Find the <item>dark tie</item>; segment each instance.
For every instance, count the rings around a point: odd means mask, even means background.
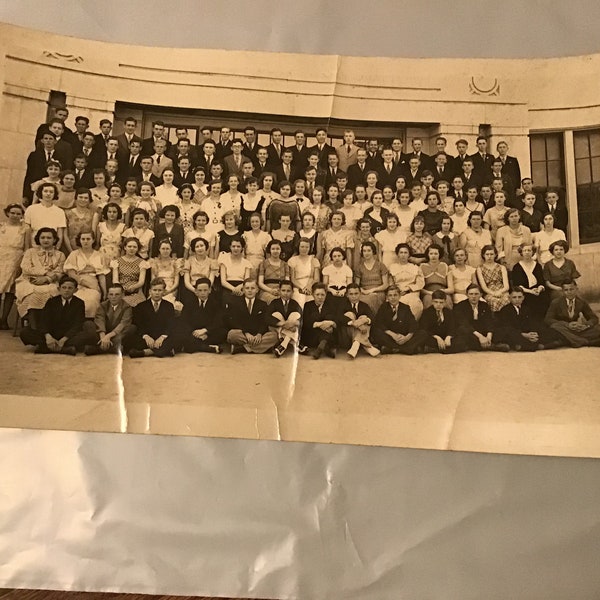
[[[392,313],[392,321],[396,321],[397,320],[398,306],[397,306],[393,308]]]
[[[286,316],[288,312],[288,301],[284,301],[283,303],[284,313]]]
[[[133,167],[135,162],[135,160],[133,156],[130,159],[130,167]]]
[[[437,321],[438,325],[442,324],[443,322],[443,312],[442,310],[438,310],[436,311],[437,315]]]
[[[250,300],[248,302],[248,311],[251,315],[252,312],[253,302],[254,301]]]
[[[389,165],[386,165],[386,169],[389,175],[391,172],[391,164],[387,164]]]
[[[349,144],[347,147],[347,154],[350,154],[351,150],[351,148]]]
[[[353,309],[354,313],[358,316],[358,304],[353,304]]]
[[[157,165],[159,165],[161,160],[161,156],[157,156]]]
[[[568,314],[570,319],[573,319],[575,315],[575,302],[574,300],[570,300],[569,302],[568,300]]]

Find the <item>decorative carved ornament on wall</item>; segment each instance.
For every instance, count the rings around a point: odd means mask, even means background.
[[[478,77],[472,76],[469,85],[470,93],[474,95],[493,96],[498,96],[500,92],[500,86],[497,78],[492,79],[488,77]]]
[[[44,50],[43,54],[45,57],[57,60],[60,60],[68,62],[81,63],[84,61],[83,57],[70,54],[64,54],[59,52],[55,52]]]

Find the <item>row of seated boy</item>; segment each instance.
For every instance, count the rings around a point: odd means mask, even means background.
[[[257,297],[258,288],[255,280],[247,279],[243,285],[243,295],[235,298],[224,308],[211,294],[210,280],[202,277],[195,282],[196,299],[185,304],[181,314],[176,313],[174,305],[164,299],[165,281],[157,277],[150,284],[149,298],[132,309],[123,299],[123,287],[113,283],[108,290],[108,299],[101,304],[94,319],[86,320],[84,302],[75,296],[77,281],[64,275],[59,282],[59,295],[49,299],[41,312],[36,329],[29,325],[21,330],[23,344],[35,346],[35,353],[56,353],[74,355],[81,351],[88,355],[127,352],[131,358],[173,356],[178,351],[222,353],[224,345],[229,345],[231,354],[261,354],[271,351],[279,358],[288,350],[302,354],[310,353],[316,360],[324,355],[335,358],[337,349],[342,348],[354,359],[361,348],[369,355],[375,357],[381,354],[457,353],[468,351],[533,351],[567,346],[576,347],[600,345],[600,327],[598,318],[585,300],[578,296],[576,282],[567,279],[562,285],[564,296],[552,301],[544,322],[537,320],[523,304],[524,295],[520,288],[512,288],[509,303],[495,317],[487,304],[481,300],[481,289],[474,283],[467,288],[467,298],[450,311],[446,306],[446,295],[443,291],[434,292],[432,305],[426,309],[418,322],[407,305],[400,302],[401,291],[395,286],[388,287],[385,302],[374,316],[368,304],[359,301],[360,289],[356,284],[349,284],[345,298],[329,297],[326,285],[317,282],[313,287],[313,299],[302,309],[292,298],[292,282],[280,281],[280,297],[268,305]]]

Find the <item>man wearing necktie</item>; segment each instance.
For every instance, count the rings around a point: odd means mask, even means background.
[[[211,283],[209,278],[199,278],[194,284],[195,299],[192,295],[189,300],[185,299],[181,317],[183,346],[185,352],[191,353],[200,352],[214,353],[219,354],[221,350],[221,345],[225,343],[227,334],[224,323],[224,314],[220,303],[211,292]]]
[[[163,357],[174,356],[177,345],[175,327],[175,312],[173,304],[163,299],[166,289],[166,282],[161,278],[155,278],[150,282],[149,299],[135,306],[133,312],[133,323],[137,329],[137,335],[133,337],[129,354],[130,358],[139,358],[151,356]]]
[[[85,305],[82,300],[74,296],[77,286],[76,280],[71,277],[64,275],[59,281],[59,295],[50,298],[40,312],[39,323],[35,330],[31,324],[22,329],[20,335],[22,342],[26,345],[34,345],[36,354],[47,354],[54,353],[74,355],[84,347],[87,339],[83,329],[85,321]]]
[[[600,346],[600,327],[598,317],[587,302],[577,294],[578,289],[575,280],[564,280],[561,286],[564,296],[554,299],[551,303],[545,318],[545,323],[561,336],[570,347],[595,346]]]
[[[269,331],[267,319],[268,315],[268,308],[265,302],[257,298],[258,288],[257,283],[252,279],[245,279],[242,289],[243,297],[234,296],[227,307],[226,316],[226,322],[228,330],[227,340],[231,347],[231,354],[246,353],[261,354],[271,349],[278,341],[277,333]]]
[[[560,347],[561,343],[559,335],[539,320],[524,301],[525,297],[523,290],[517,286],[510,289],[510,303],[502,308],[497,315],[498,325],[495,337],[496,341],[506,342],[513,349],[519,351],[533,351]]]
[[[287,280],[282,280],[279,284],[279,297],[272,301],[268,306],[269,312],[268,321],[271,329],[278,335],[279,343],[274,349],[274,353],[277,358],[282,356],[291,343],[299,352],[303,352],[307,349],[298,346],[300,321],[302,316],[302,310],[298,302],[292,299],[293,287],[291,281]]]
[[[343,312],[341,322],[346,326],[339,329],[340,335],[340,346],[345,347],[350,346],[347,352],[348,356],[354,359],[357,355],[360,348],[363,347],[370,356],[375,357],[380,354],[380,350],[374,347],[370,341],[369,337],[373,315],[369,306],[365,303],[360,301],[360,287],[357,283],[352,283],[347,286],[346,295],[346,301],[342,306],[341,311]]]
[[[426,335],[424,346],[424,352],[456,353],[465,351],[466,347],[464,343],[456,334],[456,323],[453,311],[448,308],[447,298],[446,293],[442,290],[435,290],[431,296],[432,304],[424,310],[419,323],[419,329],[423,330]]]
[[[481,291],[478,285],[471,284],[466,288],[467,299],[458,303],[454,308],[457,324],[457,334],[461,337],[463,342],[468,349],[479,351],[493,350],[506,352],[510,349],[507,343],[497,342],[492,311],[486,302],[481,301]]]
[[[357,156],[358,146],[355,145],[355,135],[353,131],[349,129],[344,131],[344,143],[336,149],[339,161],[339,168],[343,171],[347,173],[350,166],[356,164],[357,160]]]
[[[328,299],[327,285],[321,283],[315,283],[312,287],[312,295],[314,299],[304,305],[301,334],[301,344],[313,350],[312,357],[319,360],[323,354],[332,358],[336,358],[335,337],[337,325],[337,319],[333,308]]]
[[[371,339],[374,344],[380,347],[382,354],[399,354],[412,355],[421,351],[426,337],[423,331],[417,329],[417,322],[408,305],[400,302],[400,291],[397,286],[393,285],[388,288],[386,295],[386,302],[381,306],[376,315],[371,330]]]

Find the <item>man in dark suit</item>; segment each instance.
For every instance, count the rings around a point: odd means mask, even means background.
[[[338,173],[342,172],[342,170],[339,166],[339,159],[337,154],[335,150],[331,150],[328,155],[327,160],[327,165],[325,177],[325,185],[326,187],[333,183],[337,183],[337,179]]]
[[[95,135],[95,145],[98,150],[104,150],[108,140],[111,136],[112,128],[112,122],[108,119],[103,119],[99,121],[100,133]]]
[[[63,154],[62,151],[56,150],[56,137],[53,132],[47,131],[42,135],[41,142],[41,146],[29,154],[27,161],[26,173],[24,178],[23,189],[23,196],[25,204],[30,204],[33,198],[33,193],[31,189],[31,184],[47,176],[46,165],[49,160],[55,160],[59,162],[64,169],[71,159],[70,155]]]
[[[142,138],[135,133],[137,126],[137,120],[132,117],[127,117],[124,121],[124,132],[116,136],[119,146],[120,151],[125,154],[129,152],[131,142],[135,140],[142,144]]]
[[[280,181],[289,181],[293,184],[296,179],[304,177],[302,170],[295,168],[292,163],[293,159],[293,154],[291,149],[287,148],[283,150],[281,158],[281,163],[274,168],[274,173],[278,184]]]
[[[162,183],[161,179],[153,174],[152,169],[153,164],[154,160],[151,156],[143,156],[140,160],[140,170],[138,176],[137,174],[138,183],[143,182],[151,182],[154,186],[158,186]]]
[[[61,165],[63,169],[71,169],[73,164],[73,148],[71,143],[72,139],[66,136],[64,123],[59,118],[52,118],[48,125],[49,131],[56,136],[55,151],[57,154],[62,156],[64,161]],[[38,147],[42,147],[44,144],[38,144]]]
[[[322,168],[326,168],[328,163],[327,159],[329,152],[334,148],[329,144],[327,142],[327,137],[328,137],[326,129],[320,128],[316,130],[315,136],[317,141],[316,145],[311,147],[310,150],[312,151],[316,150],[319,158],[319,164]]]
[[[256,160],[258,150],[262,147],[257,142],[257,135],[256,128],[252,126],[247,126],[244,130],[244,141],[242,153],[247,157],[253,162]]]
[[[587,302],[577,295],[577,283],[572,280],[565,280],[561,285],[564,296],[553,300],[546,315],[545,323],[562,337],[571,347],[594,346],[600,346],[600,328],[598,316],[593,311]]]
[[[475,186],[479,189],[482,185],[483,181],[481,173],[475,172],[473,160],[470,156],[463,161],[462,166],[462,172],[460,175],[464,185],[464,189],[467,189],[468,186]]]
[[[309,165],[307,168],[315,168],[315,173],[314,184],[316,185],[325,186],[327,171],[320,166],[318,152],[313,150],[311,150],[308,157]]]
[[[215,157],[222,162],[225,157],[230,155],[232,152],[231,148],[232,144],[231,134],[231,130],[228,126],[223,126],[220,130],[220,141],[216,144],[215,149]]]
[[[214,144],[213,135],[213,129],[209,126],[203,126],[200,130],[200,138],[196,147],[198,157],[202,154],[204,144],[208,141],[212,141]]]
[[[66,126],[66,119],[68,118],[69,112],[67,108],[63,106],[54,107],[54,114],[52,118],[49,122],[41,124],[36,131],[35,142],[36,149],[44,133],[50,130],[50,125],[54,119],[58,119],[63,125],[63,132],[64,138],[67,143],[72,143],[74,140],[74,135],[72,130]]]
[[[468,141],[463,138],[456,141],[457,156],[453,157],[452,163],[452,167],[455,175],[462,175],[463,171],[462,166],[465,159],[469,158],[468,151]]]
[[[80,154],[75,157],[74,161],[75,183],[75,190],[83,187],[88,189],[94,186],[93,179],[92,169],[88,167],[86,155]]]
[[[410,156],[407,162],[400,171],[399,174],[404,176],[406,180],[407,187],[411,187],[413,183],[420,182],[424,170],[418,157],[414,156]]]
[[[423,170],[429,167],[431,157],[427,154],[422,151],[423,144],[422,139],[417,137],[418,138],[413,138],[411,145],[412,145],[412,152],[406,153],[404,156],[404,160],[407,164],[413,156],[414,157],[419,159],[420,166]]]
[[[179,189],[184,184],[194,184],[195,178],[192,169],[190,165],[190,159],[186,156],[182,156],[175,165],[173,185]]]
[[[498,158],[502,161],[502,174],[510,177],[514,185],[519,185],[521,181],[521,171],[518,159],[515,157],[508,155],[509,146],[505,141],[500,141],[497,145]]]
[[[395,182],[397,177],[404,174],[402,165],[398,166],[394,164],[393,160],[394,156],[393,151],[390,146],[383,148],[382,155],[382,162],[380,162],[376,170],[378,174],[378,181],[377,186],[380,190],[385,185],[391,185],[395,188]]]
[[[432,294],[432,305],[424,310],[419,322],[419,329],[425,333],[424,348],[425,352],[438,352],[446,354],[464,352],[466,348],[464,341],[457,337],[456,332],[456,322],[453,310],[448,309],[446,293],[442,290],[435,290]]]
[[[417,329],[417,322],[410,309],[407,305],[400,302],[401,292],[397,286],[391,285],[386,292],[386,302],[381,306],[376,315],[371,330],[371,341],[380,348],[382,354],[399,354],[414,355],[422,350],[426,335]]]
[[[80,153],[82,148],[83,137],[88,130],[89,126],[89,118],[82,116],[77,116],[75,119],[75,130],[70,138],[70,142],[73,150],[73,155],[76,155]]]
[[[274,349],[274,353],[277,358],[281,357],[292,342],[292,347],[297,347],[299,343],[299,333],[302,314],[302,309],[296,300],[292,300],[293,288],[291,281],[287,280],[282,280],[279,284],[279,297],[273,300],[268,307],[269,314],[268,319],[269,327],[278,335],[279,343]],[[299,351],[305,351],[305,348],[298,348]]]
[[[381,353],[380,350],[374,347],[369,338],[373,318],[373,314],[369,305],[364,302],[360,301],[360,286],[355,283],[351,283],[347,286],[346,295],[346,301],[340,306],[340,313],[338,317],[338,339],[340,347],[344,348],[348,348],[347,353],[351,358],[355,359],[361,347],[372,357],[376,357]]]
[[[281,164],[282,160],[282,155],[284,150],[283,141],[283,133],[281,129],[277,128],[273,128],[270,133],[270,137],[271,141],[267,148],[268,155],[268,159],[273,165],[277,165]]]
[[[367,151],[363,148],[359,148],[356,154],[357,158],[357,162],[354,164],[349,166],[348,171],[348,184],[349,188],[354,189],[357,184],[366,184],[366,175],[369,170],[367,159]]]
[[[493,159],[491,171],[485,175],[481,184],[487,184],[491,185],[494,180],[502,180],[502,189],[506,192],[507,198],[507,206],[513,207],[517,207],[516,202],[516,194],[517,184],[513,181],[509,175],[503,173],[502,168],[502,162],[500,158]]]
[[[443,152],[435,154],[433,158],[434,163],[432,171],[435,183],[441,180],[448,182],[451,182],[454,173],[452,168],[449,163],[449,156]]]
[[[478,136],[476,142],[478,148],[478,152],[470,156],[473,162],[474,167],[474,171],[480,178],[486,176],[491,169],[493,161],[493,155],[489,154],[487,146],[487,138],[484,136]]]
[[[267,319],[269,314],[268,305],[257,297],[258,287],[256,282],[252,279],[245,279],[243,286],[243,296],[233,298],[227,308],[226,321],[228,331],[227,340],[231,345],[231,354],[246,353],[262,354],[274,347],[278,340],[277,333],[269,331]]]
[[[101,303],[97,310],[93,323],[88,321],[84,325],[84,330],[89,331],[90,337],[84,350],[85,354],[89,356],[105,353],[118,353],[123,351],[123,347],[127,345],[125,341],[135,334],[135,328],[132,323],[132,309],[124,300],[124,290],[122,284],[114,283],[107,288],[107,300]]]
[[[367,140],[366,144],[367,154],[367,164],[370,170],[377,170],[382,160],[379,149],[379,143],[377,139],[372,138],[372,139]],[[402,161],[402,154],[401,156],[401,163]]]
[[[220,354],[221,350],[220,345],[226,342],[226,333],[223,311],[220,303],[211,292],[211,283],[209,278],[199,278],[194,284],[196,299],[185,303],[182,313],[181,320],[183,324],[184,334],[182,338],[184,351],[190,353],[203,352]]]
[[[180,158],[185,157],[189,158],[191,170],[198,165],[198,158],[196,148],[191,146],[190,140],[186,137],[178,138],[176,145],[172,145],[166,154],[172,160],[174,165],[177,165]],[[188,130],[179,128],[176,130],[180,133],[185,132]]]
[[[262,147],[257,150],[257,155],[254,161],[254,174],[258,179],[265,172],[272,172],[275,170],[275,166],[271,165],[268,160],[268,153],[266,148]]]
[[[175,312],[173,304],[163,299],[166,288],[165,281],[161,278],[155,278],[150,283],[149,298],[136,306],[133,311],[133,323],[137,330],[135,335],[131,337],[129,357],[134,358],[139,358],[151,356],[162,357],[174,356],[177,345],[175,333]]]
[[[103,151],[101,150],[93,155],[94,168],[104,168],[108,160],[117,160],[120,169],[128,163],[129,152],[124,152],[120,150],[117,138],[110,136]]]
[[[554,226],[562,231],[567,232],[568,218],[568,214],[567,209],[564,203],[560,198],[557,190],[550,188],[546,191],[544,200],[538,200],[535,206],[543,215],[550,214],[554,215]]]
[[[560,347],[561,343],[558,334],[535,318],[530,309],[524,303],[524,293],[520,287],[515,287],[510,290],[510,303],[502,308],[497,315],[498,323],[496,337],[498,341],[504,342],[517,351],[533,351]]]
[[[82,300],[74,296],[78,283],[71,277],[64,275],[59,282],[59,295],[50,298],[40,312],[39,327],[35,329],[28,325],[22,329],[20,335],[22,342],[26,345],[34,345],[36,354],[45,354],[56,353],[74,355],[83,348],[86,342],[86,334],[82,331],[85,319],[85,305]]]
[[[152,124],[152,136],[143,140],[142,143],[142,155],[153,155],[155,151],[155,145],[160,140],[164,140],[166,143],[166,147],[165,154],[172,144],[167,140],[164,132],[165,126],[164,122],[160,121],[154,121]]]
[[[507,343],[496,343],[494,335],[494,322],[492,312],[488,304],[481,300],[481,292],[479,286],[471,283],[467,288],[467,299],[458,303],[454,308],[457,324],[457,332],[468,349],[479,351],[494,350],[506,352],[510,349]]]
[[[119,174],[124,182],[130,177],[140,178],[141,170],[141,162],[142,158],[141,151],[141,141],[135,139],[130,143],[129,152],[126,158],[126,160],[123,164],[119,163]]]
[[[336,315],[331,305],[327,300],[327,286],[322,283],[315,283],[312,288],[312,293],[314,300],[307,302],[304,308],[300,340],[302,345],[310,349],[314,349],[313,354],[313,359],[320,359],[323,354],[332,358],[336,358],[335,335],[337,324]]]
[[[210,178],[210,169],[213,162],[218,161],[218,159],[216,156],[216,146],[215,142],[211,139],[204,142],[198,156],[198,165],[196,166],[201,166],[205,171],[207,175],[207,180],[211,179]]]
[[[292,151],[292,165],[301,172],[308,166],[308,158],[309,150],[306,144],[306,137],[304,131],[297,130],[294,135],[295,144],[287,148]]]

